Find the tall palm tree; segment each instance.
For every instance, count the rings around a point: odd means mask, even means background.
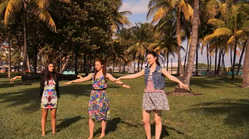
[[[220,19],[210,19],[208,22],[208,24],[212,25],[215,29],[215,31],[211,34],[206,37],[207,38],[210,40],[215,40],[219,41],[225,39],[223,38],[228,38],[228,43],[227,43],[231,50],[233,49],[234,54],[232,60],[232,79],[234,79],[234,75],[235,65],[237,51],[237,46],[239,39],[247,35],[246,34],[243,30],[238,30],[240,29],[242,24],[241,25],[242,20],[237,20],[240,18],[238,18],[241,13],[240,14],[239,9],[241,5],[233,5],[230,7],[229,8],[227,4],[221,4],[220,7],[221,15]],[[229,44],[233,44],[232,46]],[[227,15],[229,14],[230,16]]]
[[[179,47],[182,47],[181,42],[182,44],[181,33],[182,31],[181,22],[183,18],[182,15],[184,15],[184,20],[189,21],[192,19],[193,15],[193,10],[191,6],[183,0],[170,0],[166,1],[162,0],[150,0],[148,7],[149,7],[149,10],[147,14],[147,18],[151,17],[154,13],[154,16],[152,20],[152,23],[155,23],[166,15],[167,15],[169,11],[175,10],[176,16],[176,25],[177,23],[176,29],[177,43]],[[179,71],[180,77],[182,74],[182,70],[183,72],[181,61],[181,55],[180,50],[182,49],[178,49],[177,55],[178,53],[178,59]]]
[[[53,1],[47,0],[2,0],[0,6],[0,13],[3,13],[4,10],[4,21],[5,25],[7,25],[9,21],[10,17],[14,15],[13,13],[21,13],[23,18],[22,20],[23,22],[23,37],[24,41],[23,50],[24,55],[23,58],[23,74],[26,74],[26,70],[27,52],[27,36],[26,29],[27,11],[27,5],[28,5],[35,10],[35,14],[43,21],[47,23],[47,25],[52,29],[50,30],[56,31],[56,27],[54,22],[52,18],[47,9],[47,7],[49,7],[52,2],[55,2],[59,0],[51,0]],[[60,0],[60,2],[70,2],[70,0]],[[32,7],[32,5],[35,5],[35,7]]]
[[[139,67],[140,61],[139,59],[145,55],[148,50],[148,46],[153,42],[154,33],[153,32],[153,26],[151,24],[147,23],[136,23],[136,26],[132,27],[132,34],[131,39],[132,43],[128,49],[127,48],[127,53],[132,54],[134,54],[134,58],[138,58],[138,66],[137,68],[139,72]]]
[[[122,5],[122,1],[120,0],[111,0],[112,6],[112,8],[111,6],[113,12],[112,13],[111,21],[112,23],[111,29],[115,32],[121,30],[124,26],[125,25],[130,27],[131,25],[132,27],[132,24],[127,17],[127,15],[131,15],[133,14],[129,11],[122,11],[120,12],[119,10]]]
[[[191,44],[190,46],[188,59],[187,68],[185,75],[184,82],[185,83],[189,85],[190,85],[190,81],[192,74],[194,61],[194,57],[196,50],[198,38],[198,34],[199,20],[199,0],[194,0],[194,13],[192,25],[192,29]]]

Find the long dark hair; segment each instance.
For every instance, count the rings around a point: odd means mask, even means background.
[[[103,60],[104,59],[98,58],[94,61],[97,62],[101,62],[99,63],[103,66],[102,69],[102,74],[103,74],[105,81],[106,79],[106,68],[105,61]],[[95,81],[96,73],[99,71],[95,70],[94,79]]]
[[[44,81],[47,81],[47,86],[49,82],[49,80],[51,77],[56,81],[57,76],[56,78],[55,66],[54,64],[50,62],[51,63],[47,63],[45,67],[44,74]],[[54,69],[51,73],[48,69],[48,66],[51,64],[53,64],[54,65]]]
[[[152,51],[148,51],[150,52],[147,52],[146,56],[150,54],[154,57],[156,57],[156,64],[159,66],[161,66],[159,62],[158,57],[156,53],[157,52]]]

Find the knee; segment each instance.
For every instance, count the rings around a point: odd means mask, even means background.
[[[150,124],[150,123],[149,119],[143,119],[143,124],[146,125]]]
[[[160,117],[155,117],[155,124],[162,124],[161,119]]]
[[[47,118],[47,114],[43,114],[42,117],[42,119],[46,119]]]
[[[51,119],[56,119],[56,114],[51,114]]]

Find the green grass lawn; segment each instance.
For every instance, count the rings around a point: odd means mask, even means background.
[[[170,107],[170,111],[164,111],[162,118],[163,123],[162,138],[173,139],[244,139],[249,138],[249,89],[244,89],[239,87],[242,81],[241,77],[234,80],[227,77],[214,78],[206,77],[194,77],[191,81],[192,93],[197,93],[202,95],[188,96],[168,96]],[[9,84],[9,79],[0,78],[0,138],[13,139],[21,138],[32,139],[41,138],[41,131],[40,124],[41,114],[39,92],[39,82],[28,82],[33,85],[20,85],[21,81],[17,81],[13,84]],[[143,77],[132,80],[123,80],[125,83],[130,85],[132,89],[126,89],[109,81],[107,92],[108,97],[110,101],[111,115],[111,120],[107,123],[106,139],[145,139],[145,132],[143,128],[142,117],[142,102],[144,83]],[[49,115],[46,129],[47,133],[44,138],[73,139],[85,139],[89,136],[88,127],[88,105],[89,95],[91,88],[91,82],[77,83],[67,86],[63,85],[64,81],[60,82],[61,97],[59,100],[59,107],[57,113],[57,134],[52,136],[50,117]],[[177,84],[166,80],[166,92],[173,92],[174,88]],[[95,127],[95,139],[100,135],[100,123],[96,122]],[[153,118],[151,114],[152,136],[154,133],[154,127]]]

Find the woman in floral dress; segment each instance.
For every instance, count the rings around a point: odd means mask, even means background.
[[[94,120],[99,121],[101,121],[101,125],[102,129],[101,136],[98,138],[101,138],[105,136],[106,121],[110,118],[110,112],[109,103],[108,99],[106,95],[107,83],[107,79],[108,79],[116,83],[121,85],[126,88],[130,88],[129,86],[120,81],[117,81],[111,74],[107,73],[106,72],[106,67],[104,61],[101,59],[96,59],[95,62],[95,73],[90,74],[87,76],[81,79],[77,79],[66,83],[64,84],[69,84],[79,82],[83,82],[92,79],[92,83],[93,83],[88,106],[89,120],[89,129],[90,135],[88,139],[92,139],[93,137],[94,124]]]
[[[45,134],[45,129],[48,111],[49,109],[51,115],[52,133],[55,134],[56,132],[56,112],[58,104],[58,98],[60,97],[59,88],[59,80],[66,78],[71,79],[76,79],[77,77],[82,78],[81,76],[77,75],[65,75],[55,72],[54,64],[52,63],[48,63],[45,67],[45,69],[43,73],[29,76],[24,75],[15,77],[10,80],[11,83],[18,78],[21,79],[27,80],[34,79],[40,79],[40,93],[41,101],[42,115],[41,122],[42,132],[42,136],[46,135]]]

